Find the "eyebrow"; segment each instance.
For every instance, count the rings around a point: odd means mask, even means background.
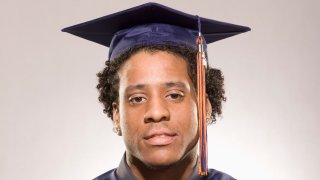
[[[165,83],[165,86],[168,88],[177,87],[185,89],[187,89],[186,85],[185,84],[185,83],[178,81],[176,82],[169,82]]]
[[[132,85],[128,86],[125,90],[126,92],[134,90],[139,90],[144,89],[146,85],[144,84],[135,84],[137,85]]]
[[[175,82],[171,81],[173,82],[168,82],[164,83],[164,85],[167,89],[168,88],[176,87],[184,89],[188,89],[186,85],[185,84],[185,83],[179,81]],[[141,90],[145,89],[147,85],[145,84],[135,84],[137,85],[132,85],[128,86],[125,90],[127,92],[134,90]]]

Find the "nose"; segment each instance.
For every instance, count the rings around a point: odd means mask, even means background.
[[[144,117],[144,121],[145,123],[154,122],[168,121],[170,118],[170,113],[168,108],[165,102],[159,98],[155,98],[151,101],[149,101]]]

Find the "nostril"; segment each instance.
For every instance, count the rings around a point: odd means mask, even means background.
[[[169,120],[168,116],[163,116],[159,118],[156,118],[152,117],[146,118],[144,119],[145,123],[150,123],[151,122],[155,123],[164,121],[168,121]]]
[[[168,109],[166,108],[163,108],[159,109],[151,109],[145,113],[144,118],[145,123],[151,122],[155,122],[168,121],[170,118],[170,114]]]
[[[152,97],[154,98],[149,98],[151,99],[147,104],[145,111],[144,118],[145,123],[152,122],[159,122],[163,121],[168,120],[170,119],[170,115],[169,108],[164,100],[159,97]]]

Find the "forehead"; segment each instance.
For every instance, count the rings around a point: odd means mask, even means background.
[[[165,51],[149,51],[141,50],[135,54],[130,57],[121,67],[119,71],[120,83],[127,83],[131,84],[140,83],[146,84],[165,83],[169,81],[189,81],[190,79],[188,73],[188,66],[186,60],[179,56]]]

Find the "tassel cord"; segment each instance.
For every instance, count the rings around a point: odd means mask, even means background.
[[[207,166],[207,134],[206,113],[206,96],[205,75],[205,69],[206,63],[203,48],[202,36],[199,32],[199,38],[198,36],[197,42],[199,50],[197,56],[197,84],[198,112],[198,116],[199,140],[199,157],[198,161],[199,169],[199,175],[204,176],[206,176],[208,167]]]

